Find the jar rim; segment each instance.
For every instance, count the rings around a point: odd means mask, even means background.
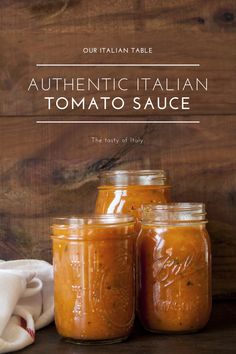
[[[164,170],[160,169],[152,170],[154,169],[147,170],[149,169],[144,169],[140,170],[117,170],[101,171],[98,176],[101,177],[107,177],[119,175],[125,175],[134,176],[132,175],[139,176],[149,176],[147,175],[155,176],[163,178],[166,178],[167,176],[167,172]]]
[[[206,212],[204,203],[197,203],[182,202],[178,203],[156,204],[144,204],[142,207],[142,222],[144,225],[149,224],[149,225],[153,224],[160,225],[183,225],[195,223],[202,223],[200,224],[206,223]]]
[[[108,171],[101,171],[98,176],[100,180],[100,186],[106,186],[110,185],[119,186],[132,186],[130,185],[148,186],[155,185],[166,186],[166,182],[168,179],[168,173],[164,170],[110,170]]]
[[[107,227],[118,225],[122,225],[133,224],[135,223],[135,218],[129,215],[123,214],[88,214],[84,215],[80,214],[82,215],[63,217],[56,217],[52,219],[53,225],[59,227],[60,229],[67,228],[73,229],[82,228],[86,226]]]
[[[159,204],[143,204],[142,208],[145,209],[156,211],[154,210],[159,211],[163,210],[168,211],[180,211],[178,212],[185,211],[200,211],[205,212],[205,205],[204,203],[190,202],[171,202],[173,203]]]

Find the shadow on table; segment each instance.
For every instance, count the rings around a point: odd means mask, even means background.
[[[212,314],[211,318],[207,326],[203,331],[193,334],[173,335],[155,334],[147,332],[136,322],[135,331],[127,341],[119,344],[107,345],[97,345],[87,346],[71,344],[60,338],[56,331],[54,326],[50,326],[39,332],[36,339],[36,344],[26,353],[41,354],[115,354],[235,354],[236,342],[236,302],[218,302],[214,303]]]

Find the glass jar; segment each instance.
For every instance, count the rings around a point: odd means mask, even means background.
[[[137,240],[138,306],[138,311],[141,322],[147,330],[155,332],[192,332],[197,331],[204,327],[208,321],[211,310],[211,254],[209,236],[206,229],[205,208],[204,204],[190,203],[174,203],[166,205],[148,205],[143,207],[142,228]]]
[[[134,218],[126,215],[97,215],[85,217],[54,219],[52,229],[54,276],[55,316],[56,327],[60,335],[76,343],[86,344],[119,342],[127,338],[132,330],[134,318],[135,304],[135,247]]]
[[[167,173],[163,170],[124,170],[120,171],[111,171],[100,173],[100,185],[98,188],[98,194],[95,211],[98,213],[107,214],[113,213],[115,214],[120,213],[129,214],[135,217],[137,221],[136,228],[138,232],[140,228],[141,205],[146,203],[166,203],[170,201],[170,187],[167,183]]]

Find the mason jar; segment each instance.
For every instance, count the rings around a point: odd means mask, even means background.
[[[101,172],[100,177],[100,185],[98,188],[98,193],[95,211],[98,213],[107,214],[117,214],[122,213],[131,215],[136,218],[136,228],[138,232],[140,228],[141,206],[146,203],[166,203],[170,201],[170,187],[168,183],[167,173],[163,170],[120,170],[116,171]]]
[[[134,218],[126,215],[93,215],[85,217],[60,218],[54,219],[52,228],[54,278],[55,312],[56,328],[60,335],[75,343],[83,344],[104,343],[113,343],[125,340],[131,332],[134,320],[135,302],[135,247]]]
[[[166,205],[147,205],[143,207],[142,228],[137,240],[138,306],[138,313],[143,326],[148,330],[154,332],[181,333],[194,332],[199,330],[207,324],[211,310],[211,253],[209,236],[206,227],[206,215],[204,203],[174,203]]]

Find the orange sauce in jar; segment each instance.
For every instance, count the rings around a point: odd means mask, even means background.
[[[55,320],[57,329],[60,335],[78,343],[93,343],[97,341],[107,343],[112,343],[126,339],[132,330],[134,318],[135,298],[135,249],[134,220],[131,216],[103,215],[82,218],[56,219],[52,227],[53,235],[54,290],[55,300]]]
[[[157,203],[166,203],[170,201],[170,187],[166,182],[167,179],[166,172],[162,170],[150,170],[126,171],[113,171],[105,172],[100,175],[101,180],[101,184],[98,188],[98,195],[95,209],[96,213],[109,214],[118,214],[122,213],[131,215],[135,217],[137,221],[136,226],[138,232],[140,228],[141,206],[144,204]]]
[[[204,327],[208,321],[211,310],[211,256],[209,236],[205,227],[205,213],[203,204],[176,203],[167,205],[148,206],[144,208],[142,229],[137,241],[138,267],[138,313],[143,326],[148,330],[156,332],[194,332]]]

